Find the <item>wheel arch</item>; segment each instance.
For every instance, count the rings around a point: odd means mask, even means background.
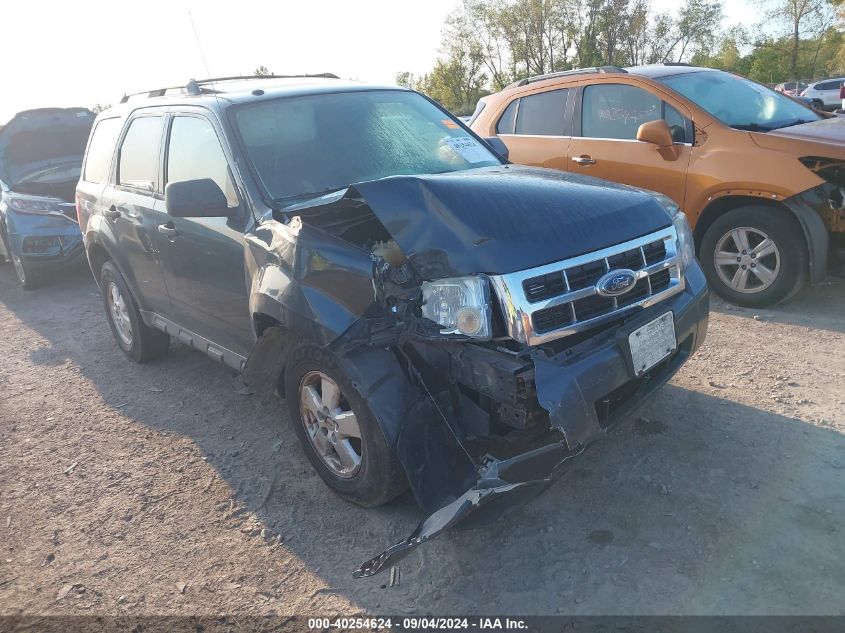
[[[811,283],[816,283],[825,277],[828,243],[828,234],[821,217],[810,207],[801,203],[799,196],[780,201],[768,199],[757,196],[736,195],[720,197],[710,202],[702,211],[698,218],[693,232],[696,250],[699,253],[703,237],[712,224],[720,217],[733,210],[747,206],[769,207],[774,212],[779,212],[794,223],[796,229],[800,229],[808,254],[809,279]]]
[[[104,264],[108,261],[114,261],[114,259],[106,248],[96,240],[89,244],[86,250],[89,266],[96,282],[99,287],[100,281],[100,275]]]

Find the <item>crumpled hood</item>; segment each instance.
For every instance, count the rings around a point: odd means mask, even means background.
[[[671,225],[669,214],[651,193],[616,183],[545,169],[508,165],[440,174],[390,177],[353,186],[423,276],[429,278],[480,273],[501,274],[522,270],[557,261],[617,244]]]
[[[751,133],[752,140],[761,148],[797,153],[796,141],[818,144],[818,148],[811,151],[822,152],[826,155],[833,153],[835,157],[845,156],[845,117],[836,116],[811,122],[779,129],[764,133]],[[808,147],[803,150],[801,155],[809,155],[812,148]]]
[[[0,179],[14,189],[21,182],[31,179],[39,179],[46,183],[77,181],[86,144],[95,116],[92,112],[84,108],[43,108],[19,112],[0,130]]]

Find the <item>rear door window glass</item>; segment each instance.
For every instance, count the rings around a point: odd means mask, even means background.
[[[514,99],[508,106],[500,118],[497,124],[497,134],[513,134],[516,120],[516,112],[518,107],[519,99]]]
[[[238,197],[228,169],[228,163],[213,125],[208,119],[192,116],[176,116],[172,121],[167,155],[166,182],[173,182],[210,178],[216,182],[226,196],[229,207],[238,206]]]
[[[119,159],[118,184],[124,186],[151,192],[155,191],[158,178],[161,136],[163,128],[163,118],[159,116],[147,116],[133,119],[122,142]]]
[[[515,129],[515,133],[523,135],[562,136],[564,132],[564,119],[568,89],[559,89],[521,97]]]
[[[621,84],[588,85],[584,90],[583,96],[581,129],[582,137],[632,140],[636,139],[638,128],[644,123],[660,119],[662,101],[650,93],[637,87]]]
[[[84,167],[82,179],[87,182],[94,183],[101,183],[107,175],[112,159],[116,143],[121,127],[121,118],[111,118],[99,121],[94,129],[89,145]]]

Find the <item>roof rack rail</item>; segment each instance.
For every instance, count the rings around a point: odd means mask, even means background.
[[[185,85],[171,86],[131,93],[125,93],[119,103],[125,103],[132,97],[145,95],[149,98],[163,96],[170,90],[181,90],[190,95],[211,94],[219,92],[213,88],[213,84],[222,82],[271,79],[313,78],[334,79],[340,79],[337,75],[330,73],[321,73],[317,74],[285,75],[239,75],[202,79],[198,80],[192,79]],[[206,84],[212,84],[212,89],[202,88]]]
[[[663,62],[664,67],[665,66],[672,66],[689,67],[692,65],[691,64],[684,62]]]
[[[629,72],[622,67],[606,65],[607,66],[592,67],[562,71],[527,77],[510,85],[513,87],[518,87],[527,85],[536,82],[561,77],[584,74],[609,73],[625,73]]]

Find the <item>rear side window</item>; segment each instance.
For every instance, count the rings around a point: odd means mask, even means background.
[[[640,125],[661,118],[661,100],[645,90],[632,86],[621,84],[588,85],[584,90],[583,95],[581,130],[583,137],[635,140]]]
[[[498,134],[513,134],[516,118],[516,113],[519,101],[519,99],[514,99],[508,106],[498,121],[496,130]]]
[[[113,155],[117,138],[121,128],[121,118],[111,118],[99,121],[93,131],[84,165],[82,180],[92,183],[101,183],[107,175]]]
[[[225,194],[230,207],[238,206],[238,199],[228,168],[228,163],[214,128],[209,120],[204,118],[185,116],[177,116],[172,120],[168,149],[166,181],[171,182],[209,178],[215,181]]]
[[[155,191],[158,173],[161,136],[163,128],[163,118],[159,116],[148,116],[134,119],[131,123],[122,143],[119,157],[118,184],[129,187],[151,192]]]
[[[839,80],[835,81],[831,81],[818,84],[815,87],[816,90],[834,90],[839,88],[842,82]]]
[[[558,89],[531,95],[521,98],[514,132],[519,135],[563,136],[564,132],[564,119],[568,89]]]

